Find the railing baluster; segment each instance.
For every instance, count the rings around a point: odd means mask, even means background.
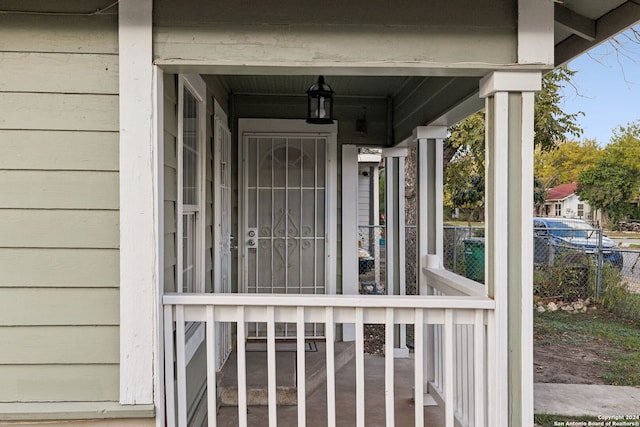
[[[424,310],[416,307],[414,317],[414,393],[415,415],[415,427],[424,427],[424,366],[423,361],[425,356],[424,349]]]
[[[267,312],[267,367],[268,395],[268,403],[269,425],[271,427],[277,426],[277,400],[276,377],[276,364],[275,341],[275,308],[272,306],[268,306],[266,310]]]
[[[364,369],[364,311],[362,307],[357,307],[355,310],[355,338],[356,342],[355,349],[356,381],[356,423],[357,427],[365,427],[365,392]]]
[[[266,323],[269,427],[277,426],[276,320],[296,324],[298,414],[297,426],[306,426],[306,375],[305,331],[307,317],[315,314],[307,307],[317,307],[324,311],[324,326],[326,331],[327,426],[337,425],[336,401],[335,323],[337,318],[341,323],[346,313],[345,309],[354,310],[356,360],[355,426],[362,427],[372,421],[366,412],[367,397],[365,388],[364,322],[385,323],[384,393],[385,393],[385,426],[395,426],[395,360],[394,359],[395,320],[413,322],[415,343],[414,378],[415,426],[424,427],[424,394],[426,381],[435,381],[435,391],[444,403],[445,426],[453,427],[458,421],[465,425],[485,427],[495,421],[495,382],[487,370],[495,371],[495,340],[491,326],[495,322],[492,301],[478,298],[477,306],[473,299],[452,299],[417,298],[415,302],[401,299],[390,299],[388,304],[377,299],[365,301],[361,297],[337,296],[318,301],[317,296],[301,301],[281,296],[258,302],[242,295],[233,298],[217,295],[214,299],[203,296],[204,303],[178,295],[164,299],[164,369],[166,378],[166,422],[169,427],[187,425],[186,321],[205,322],[208,426],[217,426],[216,363],[219,341],[223,339],[217,319],[237,323],[238,426],[247,427],[247,360],[246,357],[247,318],[252,322]],[[432,327],[424,322],[437,322],[432,340],[434,356],[427,353],[425,331]],[[426,378],[425,357],[435,362],[435,377]],[[473,312],[473,319],[469,324],[457,324],[467,318],[461,315]],[[309,317],[310,321],[323,323],[321,319]],[[290,308],[280,311],[280,307],[296,307],[293,313]]]
[[[306,365],[305,360],[306,356],[305,329],[305,308],[300,306],[297,309],[297,319],[296,330],[297,336],[296,340],[297,346],[297,393],[298,415],[298,427],[306,427]]]
[[[386,308],[385,335],[385,402],[386,424],[387,427],[394,427],[394,352],[394,308]]]
[[[175,427],[176,422],[175,401],[175,386],[174,331],[173,306],[169,305],[164,305],[164,342],[165,382],[165,401],[166,419],[167,427]]]
[[[485,392],[485,353],[484,349],[485,343],[485,333],[484,310],[475,310],[474,338],[474,399],[475,405],[474,412],[475,427],[483,427],[485,424],[485,407],[486,403]]]
[[[335,427],[336,423],[335,384],[335,376],[334,343],[335,336],[334,335],[334,308],[331,306],[325,308],[325,312],[326,320],[325,319],[326,359],[327,387],[327,422],[329,427]]]
[[[217,427],[217,419],[216,415],[217,409],[216,369],[216,344],[215,306],[206,306],[206,352],[207,356],[206,360],[207,380],[207,397],[208,419],[208,427]]]
[[[237,306],[237,359],[238,403],[238,419],[240,427],[247,427],[247,397],[246,374],[246,338],[245,315],[245,306]]]
[[[474,371],[473,366],[474,348],[474,328],[473,323],[469,325],[465,325],[466,333],[466,339],[465,362],[466,370],[464,375],[465,379],[465,385],[466,389],[464,390],[465,398],[464,413],[470,425],[475,425],[474,420],[473,401],[474,403]]]
[[[178,426],[187,426],[187,404],[186,381],[186,368],[185,345],[186,338],[185,333],[184,306],[182,305],[176,305],[176,335],[177,375],[177,391],[178,413]]]
[[[454,383],[454,363],[453,352],[454,340],[453,334],[454,330],[453,319],[453,312],[450,308],[445,310],[444,335],[444,367],[445,407],[445,427],[454,427]]]

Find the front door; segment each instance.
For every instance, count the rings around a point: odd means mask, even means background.
[[[330,222],[328,212],[330,174],[327,167],[331,143],[330,134],[274,132],[244,132],[243,137],[243,179],[244,219],[242,229],[243,291],[251,293],[288,294],[321,294],[330,293],[328,282],[330,252],[329,237]],[[278,335],[282,337],[295,336],[295,325],[278,324]],[[314,325],[307,325],[307,336],[321,336],[324,332]],[[258,325],[251,328],[253,336],[263,336],[262,328]]]

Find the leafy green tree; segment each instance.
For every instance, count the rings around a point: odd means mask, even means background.
[[[580,137],[582,131],[577,122],[578,117],[585,114],[581,112],[573,113],[567,113],[561,109],[561,103],[562,99],[560,90],[570,82],[575,72],[564,66],[558,68],[551,72],[546,74],[543,78],[541,90],[535,95],[534,114],[535,118],[534,123],[534,145],[542,151],[550,151],[556,149],[559,143],[566,142],[568,136]]]
[[[606,225],[610,219],[614,225],[631,212],[630,198],[636,193],[638,178],[638,169],[617,162],[613,156],[605,156],[597,162],[595,166],[581,173],[578,181],[577,194],[581,199],[586,201],[596,209],[601,209],[603,213],[603,221]]]
[[[560,142],[555,150],[543,151],[537,147],[534,153],[534,170],[536,176],[544,187],[549,188],[564,183],[577,182],[580,173],[596,164],[597,160],[602,157],[603,151],[597,144],[595,140],[586,140],[582,142],[573,141]]]
[[[485,137],[485,112],[479,112],[468,117],[449,129],[450,136],[445,141],[444,152],[445,174],[445,201],[455,208],[460,208],[472,213],[484,206],[484,159]],[[568,83],[574,72],[562,67],[544,76],[541,91],[536,95],[535,104],[534,145],[542,152],[550,152],[567,140],[567,135],[580,136],[581,130],[577,123],[577,117],[583,113],[567,114],[560,108],[561,98],[559,90]],[[544,197],[544,187],[537,197]]]

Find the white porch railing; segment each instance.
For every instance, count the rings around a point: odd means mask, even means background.
[[[484,396],[488,396],[489,390],[487,379],[487,364],[479,360],[492,360],[496,353],[486,344],[493,341],[484,338],[489,331],[478,329],[479,323],[471,324],[456,324],[451,337],[447,336],[441,324],[433,326],[430,336],[433,358],[427,369],[429,391],[439,404],[445,404],[446,415],[455,419],[456,425],[473,427],[486,425],[489,406]],[[427,268],[424,272],[427,278],[428,288],[424,293],[436,296],[481,296],[485,294],[485,286],[441,268]],[[447,381],[448,369],[453,369],[457,372],[454,383]],[[487,322],[493,321],[493,310],[487,317]],[[453,405],[446,405],[445,402],[453,402]],[[453,363],[445,363],[448,359]],[[447,344],[449,338],[453,341]]]
[[[275,331],[275,323],[295,323],[297,327],[297,352],[298,426],[306,426],[305,359],[304,323],[323,323],[326,329],[327,409],[328,426],[334,426],[336,421],[334,353],[334,331],[337,324],[355,324],[356,336],[356,418],[358,426],[365,426],[364,357],[364,324],[385,324],[385,410],[387,426],[394,426],[394,373],[393,349],[395,324],[414,324],[415,347],[414,385],[415,393],[415,426],[424,426],[423,393],[425,389],[424,360],[431,359],[425,352],[425,331],[429,328],[438,327],[433,351],[438,379],[431,384],[441,393],[439,397],[445,408],[446,427],[454,427],[456,420],[472,420],[474,426],[485,426],[486,386],[486,344],[490,330],[485,327],[494,306],[493,300],[479,296],[396,296],[260,295],[258,299],[255,294],[166,294],[164,298],[164,323],[167,426],[187,426],[185,338],[185,323],[190,322],[202,322],[206,323],[207,378],[208,414],[216,414],[216,322],[236,323],[238,337],[245,336],[246,322],[263,322],[267,324],[268,399],[269,426],[277,426]],[[247,390],[245,341],[240,338],[237,342],[238,392],[238,416],[240,426],[247,426]],[[460,340],[472,341],[473,354],[465,355]],[[216,426],[216,416],[208,416],[209,426]],[[459,332],[462,328],[468,329],[464,335]],[[474,388],[464,393],[465,386]]]

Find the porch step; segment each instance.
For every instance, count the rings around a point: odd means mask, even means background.
[[[247,365],[247,403],[251,406],[268,406],[267,354],[265,343],[247,343],[246,361]],[[279,342],[276,346],[276,367],[277,401],[278,405],[297,405],[296,368],[296,350],[295,343]],[[309,395],[326,382],[326,369],[325,342],[309,342],[305,353],[306,359],[306,394]],[[220,374],[218,382],[218,401],[221,406],[237,406],[237,355],[234,349]],[[336,342],[335,347],[335,368],[336,372],[346,365],[354,356],[355,343]]]

